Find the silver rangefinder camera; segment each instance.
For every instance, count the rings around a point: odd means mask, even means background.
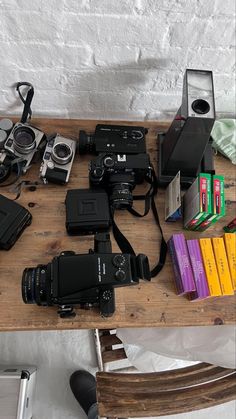
[[[45,134],[38,129],[26,123],[19,122],[15,124],[8,137],[4,144],[4,148],[9,155],[20,158],[22,162],[22,172],[25,173],[28,169],[31,163],[36,152],[39,150],[41,142],[45,139]]]
[[[44,152],[43,159],[40,169],[40,177],[45,182],[43,183],[51,182],[59,184],[65,184],[68,182],[72,166],[76,151],[76,141],[66,138],[56,133],[56,136],[49,138]]]

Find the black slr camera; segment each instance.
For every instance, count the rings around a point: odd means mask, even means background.
[[[100,233],[95,236],[94,243],[94,250],[90,249],[88,254],[83,254],[79,255],[70,251],[64,252],[55,258],[47,265],[39,265],[34,268],[26,268],[23,273],[22,282],[22,297],[24,302],[28,304],[36,304],[42,306],[49,306],[58,305],[60,308],[58,313],[62,317],[68,317],[75,316],[73,309],[74,305],[79,305],[83,308],[89,308],[94,306],[98,306],[102,315],[107,317],[113,315],[115,308],[114,287],[118,287],[137,284],[141,278],[150,280],[150,271],[147,257],[143,255],[136,256],[129,254],[112,253],[110,238],[109,233]]]
[[[147,132],[146,128],[135,126],[103,125],[96,125],[95,134],[89,135],[84,131],[80,131],[79,140],[79,153],[84,154],[89,153],[97,155],[96,159],[91,161],[89,171],[90,186],[101,186],[106,189],[109,195],[110,203],[113,208],[120,209],[132,208],[133,200],[132,192],[137,184],[141,184],[151,173],[151,165],[149,156],[146,152],[145,136]]]

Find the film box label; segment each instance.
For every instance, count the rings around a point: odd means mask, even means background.
[[[187,245],[189,253],[190,260],[193,272],[196,287],[196,291],[192,293],[191,292],[190,298],[191,300],[202,299],[209,297],[210,295],[207,279],[205,273],[202,257],[198,239],[193,239],[191,240],[187,240]]]
[[[184,207],[184,226],[186,229],[193,230],[205,220],[212,215],[212,203],[211,180],[211,174],[200,173],[197,178],[190,187],[185,194],[183,199]]]
[[[230,270],[233,289],[236,290],[236,233],[225,233],[224,235],[224,239],[227,256]]]
[[[181,232],[180,234],[174,234],[169,241],[169,247],[171,250],[172,261],[174,266],[174,272],[178,274],[176,276],[177,284],[177,290],[179,290],[179,294],[181,293],[183,294],[191,292],[196,290],[193,274],[188,252],[186,241],[184,236]]]
[[[225,248],[224,243],[224,239],[221,237],[214,237],[216,238],[212,238],[213,249],[214,251],[217,268],[221,287],[222,293],[224,295],[233,295],[234,293],[233,287],[232,285],[230,272],[228,262]]]
[[[198,226],[196,228],[197,231],[204,231],[211,225],[212,225],[221,218],[225,215],[225,204],[224,183],[224,177],[220,175],[213,175],[212,180],[212,215],[205,220]]]
[[[211,296],[218,296],[222,295],[221,288],[218,275],[215,259],[212,245],[211,240],[210,238],[201,238],[199,241],[202,256],[206,275],[210,293]]]

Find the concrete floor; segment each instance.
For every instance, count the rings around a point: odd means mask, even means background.
[[[69,378],[72,372],[77,369],[86,369],[94,374],[97,370],[96,365],[96,359],[91,331],[85,330],[80,330],[76,331],[38,332],[4,332],[0,333],[0,364],[29,364],[38,366],[34,415],[34,419],[85,419],[86,417],[71,393],[69,385]],[[166,419],[232,419],[236,418],[234,401],[230,403],[201,411],[179,415],[164,417]]]

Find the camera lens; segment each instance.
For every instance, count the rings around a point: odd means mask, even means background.
[[[112,192],[110,196],[110,202],[112,206],[116,209],[124,209],[132,207],[133,201],[132,191],[133,189],[133,185],[128,183],[121,183],[119,184],[113,184],[112,187]]]
[[[209,112],[210,108],[210,106],[208,102],[202,99],[196,99],[192,104],[192,108],[196,113],[201,114],[205,114]]]
[[[16,128],[13,134],[14,140],[14,149],[18,152],[22,154],[27,154],[36,148],[35,135],[32,129],[28,127],[24,126],[19,126],[21,127]]]
[[[9,176],[11,171],[11,167],[9,166],[5,166],[4,164],[0,164],[0,183],[4,182],[8,177]]]
[[[50,305],[48,301],[50,296],[49,293],[49,288],[47,284],[47,265],[42,265],[35,268],[26,268],[23,273],[22,280],[22,295],[23,301],[27,304],[34,304],[46,306]]]
[[[53,148],[52,153],[52,157],[53,159],[56,163],[64,165],[70,162],[71,159],[73,154],[71,147],[68,144],[64,143],[57,143]]]
[[[93,154],[95,151],[95,144],[94,137],[93,135],[89,135],[83,130],[81,130],[79,134],[79,154],[83,155],[84,154]]]

